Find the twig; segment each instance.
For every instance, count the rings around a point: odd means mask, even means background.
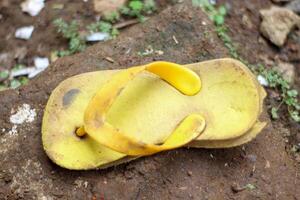
[[[118,23],[113,26],[113,28],[120,29],[125,28],[125,27],[133,25],[139,23],[139,20],[137,19],[134,19],[130,20]]]
[[[116,62],[110,57],[105,57],[104,59],[111,63],[112,63]]]
[[[178,44],[179,43],[176,37],[175,36],[174,34],[173,37],[172,37],[175,43]]]

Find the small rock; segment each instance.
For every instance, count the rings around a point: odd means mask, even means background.
[[[37,69],[46,69],[49,65],[49,59],[45,57],[35,57],[34,60],[34,64]]]
[[[44,0],[28,0],[24,1],[21,5],[21,7],[22,11],[27,13],[31,15],[32,16],[37,16],[44,7],[45,5]]]
[[[278,62],[276,66],[275,67],[276,70],[281,73],[286,80],[290,83],[293,83],[294,82],[295,74],[295,68],[293,64],[284,62]]]
[[[265,79],[266,78],[261,75],[258,75],[257,78],[258,82],[263,86],[268,86],[268,81]]]
[[[11,73],[11,77],[26,76],[34,72],[35,70],[35,68],[33,67],[27,67],[29,68],[24,68],[17,70],[12,71]]]
[[[17,29],[15,33],[15,37],[19,39],[29,40],[30,39],[32,34],[34,30],[34,26],[25,26],[27,27],[22,27]]]
[[[192,176],[193,175],[192,171],[187,171],[188,176]]]
[[[104,14],[108,14],[118,10],[121,7],[126,3],[126,0],[94,0],[94,10],[99,13]]]
[[[103,41],[109,39],[110,37],[111,36],[107,33],[101,32],[95,32],[97,33],[93,33],[89,35],[86,37],[86,41],[93,42],[99,41]]]
[[[35,68],[34,71],[31,72],[28,76],[29,79],[32,79],[33,78],[43,71],[45,70],[43,69],[39,69]]]
[[[87,188],[88,186],[88,182],[86,180],[83,184],[84,188]]]
[[[294,12],[300,14],[300,0],[295,0],[289,3],[285,6],[288,10],[289,9]]]
[[[28,78],[30,78],[30,79],[34,77],[43,71],[48,67],[50,63],[49,64],[49,59],[45,57],[46,58],[42,57],[35,57],[34,59],[34,63],[35,67],[33,71],[32,71],[28,74]]]
[[[298,16],[293,12],[288,9],[273,6],[270,9],[260,10],[260,13],[262,17],[262,22],[260,26],[260,30],[263,35],[271,41],[271,42],[280,47],[284,44],[288,34],[291,30],[291,29],[300,24],[300,17]]]

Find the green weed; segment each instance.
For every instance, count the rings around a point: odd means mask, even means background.
[[[126,15],[124,16],[137,17],[141,22],[145,21],[145,17],[144,14],[152,14],[156,9],[156,5],[154,0],[145,0],[143,1],[139,0],[130,0],[127,6],[123,6],[120,10],[121,14]]]
[[[66,22],[62,19],[61,18],[54,20],[54,24],[57,28],[58,33],[61,33],[63,37],[67,39],[68,41],[68,50],[58,52],[58,56],[62,57],[63,56],[70,55],[79,52],[83,51],[86,47],[86,43],[84,38],[79,34],[79,26],[77,22],[77,21],[74,20],[69,23]]]
[[[102,32],[109,33],[112,37],[116,37],[119,33],[119,31],[115,28],[113,27],[111,23],[103,21],[99,21],[99,22],[92,23],[85,28],[91,32]]]
[[[23,76],[17,77],[10,79],[9,76],[10,72],[7,70],[0,72],[0,79],[4,80],[0,85],[0,91],[2,91],[10,88],[13,89],[17,88],[28,83],[29,79],[27,77]],[[24,65],[18,64],[17,64],[13,67],[12,71],[18,70],[24,68]]]
[[[227,27],[224,25],[225,17],[227,13],[227,10],[225,6],[221,6],[217,7],[213,5],[207,0],[192,0],[193,5],[200,7],[206,12],[211,20],[215,23],[216,27],[216,32],[219,37],[223,42],[226,48],[228,49],[231,56],[232,57],[239,60],[249,67],[254,74],[263,76],[268,82],[268,87],[275,89],[279,92],[280,96],[280,102],[277,106],[273,106],[270,111],[272,119],[278,119],[279,117],[278,111],[282,105],[286,106],[290,117],[296,122],[300,122],[300,115],[299,111],[300,109],[300,105],[298,99],[298,92],[290,86],[290,85],[283,77],[280,73],[273,69],[269,69],[264,66],[260,64],[254,65],[251,64],[240,56],[230,36],[229,36]]]

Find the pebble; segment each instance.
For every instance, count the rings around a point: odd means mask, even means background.
[[[33,67],[27,67],[29,68],[24,68],[17,70],[13,70],[11,73],[11,77],[26,76],[34,72],[35,70],[35,68]]]
[[[257,78],[258,82],[263,86],[268,86],[269,85],[267,80],[261,75],[258,75]]]
[[[44,0],[28,0],[24,1],[21,5],[21,7],[22,11],[27,13],[32,16],[37,16],[44,7],[45,5]]]
[[[15,33],[15,37],[19,39],[29,40],[30,39],[32,34],[34,30],[34,26],[27,26],[19,28],[18,28]]]
[[[260,13],[262,18],[262,22],[260,26],[260,32],[268,39],[274,44],[279,47],[283,46],[287,37],[287,36],[292,29],[296,26],[300,24],[300,17],[290,10],[286,8],[283,8],[274,6],[269,9],[266,9],[260,10]]]
[[[89,35],[86,37],[86,41],[93,42],[100,41],[104,41],[110,38],[110,35],[108,33],[100,32],[95,32],[97,33],[93,33]]]
[[[34,64],[37,69],[45,69],[49,66],[50,62],[49,64],[49,59],[46,57],[35,57],[34,60]]]

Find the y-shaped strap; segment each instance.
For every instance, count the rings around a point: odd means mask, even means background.
[[[86,133],[91,137],[101,144],[114,150],[128,155],[135,156],[150,155],[158,152],[175,148],[182,146],[188,143],[199,136],[199,134],[205,129],[205,120],[200,114],[192,114],[183,119],[183,120],[166,140],[163,144],[159,145],[151,144],[146,144],[126,135],[120,130],[114,127],[105,120],[106,115],[113,103],[130,81],[136,76],[143,71],[146,70],[157,75],[181,92],[186,95],[195,95],[201,90],[201,82],[199,76],[192,71],[180,65],[167,62],[155,62],[144,66],[133,67],[126,70],[123,70],[112,77],[96,94],[91,100],[85,112],[84,119],[84,126],[76,131],[77,135],[82,135]]]

